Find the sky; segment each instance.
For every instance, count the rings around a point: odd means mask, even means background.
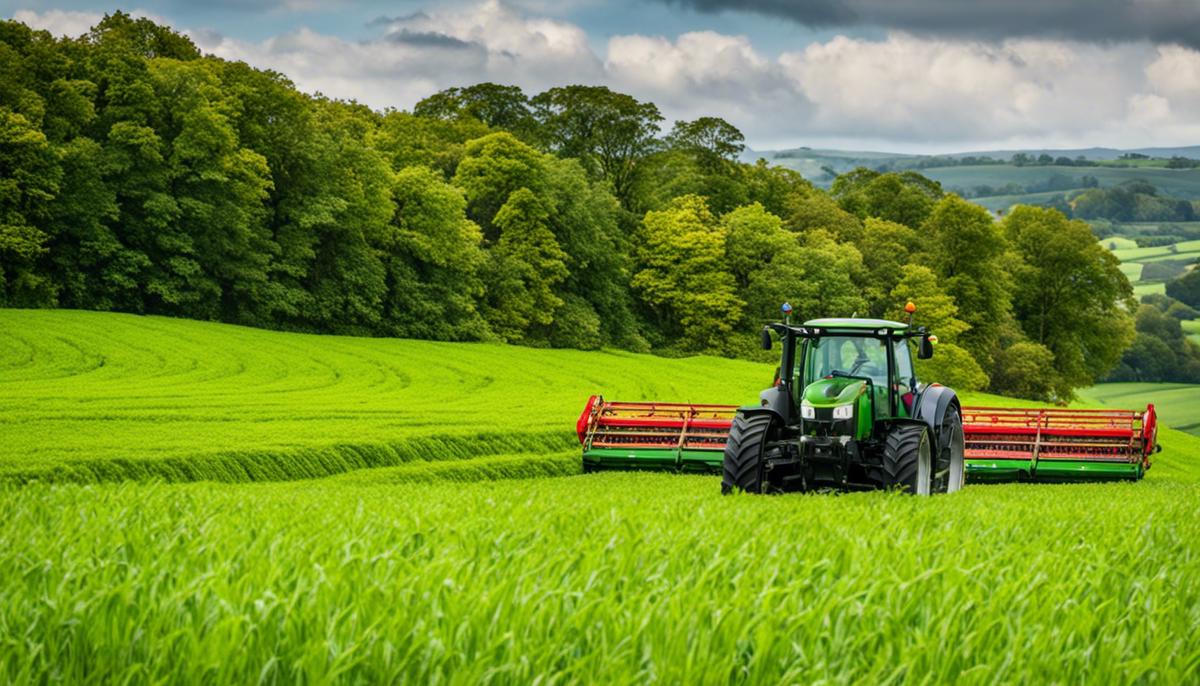
[[[486,81],[518,85],[531,95],[550,87],[575,83],[603,85],[658,104],[667,122],[710,115],[723,117],[741,130],[755,150],[809,147],[929,153],[1020,148],[1134,147],[1200,145],[1200,0],[610,0],[204,0],[142,0],[130,7],[85,0],[0,0],[0,14],[61,35],[80,35],[106,13],[120,9],[164,23],[190,36],[204,52],[285,73],[301,90],[360,101],[376,108],[410,109],[419,99],[444,88]]]

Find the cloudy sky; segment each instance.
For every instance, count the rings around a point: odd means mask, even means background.
[[[485,81],[516,84],[532,94],[551,86],[573,83],[601,84],[657,103],[669,121],[711,114],[726,118],[745,132],[749,145],[758,149],[800,146],[933,152],[1022,147],[1200,145],[1200,0],[609,0],[205,0],[142,1],[122,9],[163,21],[191,36],[204,51],[286,73],[302,89],[361,101],[377,108],[410,108],[419,99],[442,88]],[[59,34],[78,35],[115,6],[86,0],[0,0],[0,13]]]

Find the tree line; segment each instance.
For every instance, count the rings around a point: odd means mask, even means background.
[[[10,20],[0,25],[0,303],[12,307],[61,307],[161,314],[290,330],[644,351],[755,357],[756,330],[788,300],[799,318],[852,315],[900,318],[907,299],[918,302],[918,320],[939,332],[940,352],[923,370],[929,380],[1038,398],[1063,398],[1114,369],[1134,335],[1130,285],[1086,225],[1049,208],[1019,207],[1001,221],[915,172],[852,171],[837,178],[827,193],[785,168],[738,162],[744,137],[732,124],[710,116],[666,126],[657,106],[602,87],[567,85],[529,96],[516,87],[486,83],[436,92],[408,111],[373,111],[361,105],[300,93],[283,75],[203,55],[189,39],[163,26],[117,12],[77,39],[56,38]]]

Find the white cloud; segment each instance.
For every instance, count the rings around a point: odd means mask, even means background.
[[[856,141],[897,148],[933,147],[939,149],[1017,145],[1039,146],[1192,144],[1200,141],[1200,52],[1184,47],[1143,43],[1099,44],[1043,39],[994,42],[935,39],[895,33],[874,41],[840,36],[774,57],[758,51],[750,38],[706,31],[671,36],[613,35],[599,55],[580,26],[539,14],[530,0],[520,10],[496,0],[469,5],[435,6],[408,16],[374,23],[382,32],[370,41],[352,41],[305,28],[258,42],[235,40],[210,32],[187,32],[204,51],[286,73],[301,89],[360,101],[377,108],[408,108],[436,90],[487,81],[519,85],[531,94],[552,86],[576,83],[605,85],[658,104],[668,122],[710,114],[724,117],[743,130],[754,147]],[[101,17],[89,13],[23,10],[13,15],[20,21],[66,35],[79,35]]]
[[[11,18],[38,30],[45,30],[54,35],[74,38],[85,34],[105,17],[103,13],[78,11],[50,10],[40,12],[24,9],[15,11]],[[168,24],[167,19],[142,9],[135,9],[127,13],[136,18],[147,18],[159,24]]]
[[[17,10],[11,18],[38,30],[45,30],[57,36],[77,37],[85,33],[102,19],[103,15],[98,13],[74,11],[52,10],[39,13],[31,10]]]

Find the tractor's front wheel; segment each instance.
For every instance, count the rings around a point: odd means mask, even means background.
[[[898,488],[909,493],[919,495],[929,495],[931,491],[933,466],[931,437],[929,429],[925,425],[915,424],[900,424],[895,426],[887,436],[883,459],[883,487],[888,488]]]
[[[730,494],[736,489],[751,493],[762,493],[764,480],[764,461],[765,447],[769,437],[773,434],[776,421],[771,415],[759,414],[748,416],[738,413],[731,426],[723,457],[723,465],[722,494]]]

